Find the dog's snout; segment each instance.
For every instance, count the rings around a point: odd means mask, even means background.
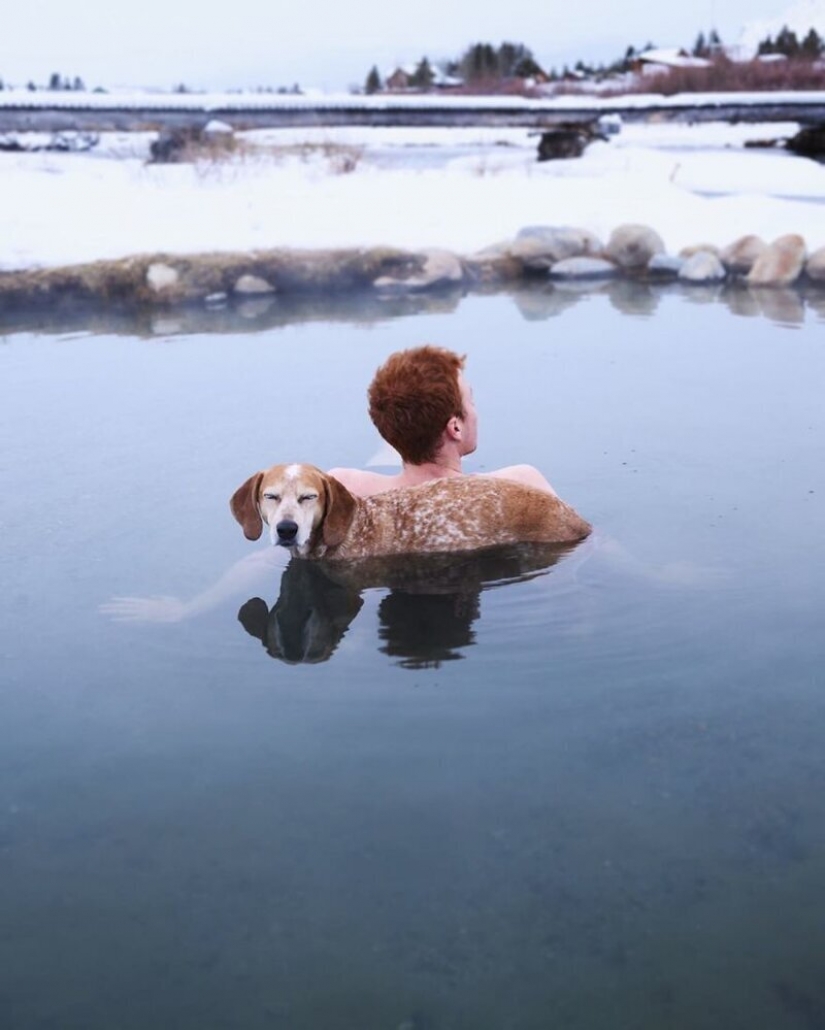
[[[298,525],[294,520],[288,519],[283,519],[277,523],[276,528],[279,543],[290,544],[294,542],[298,532]]]

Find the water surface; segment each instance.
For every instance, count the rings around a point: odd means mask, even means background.
[[[434,312],[278,323],[258,332],[118,334],[16,332],[0,342],[2,721],[0,725],[0,1021],[11,1029],[284,1028],[291,1030],[545,1030],[549,1028],[809,1028],[825,1024],[823,688],[825,351],[818,313],[777,292],[751,304],[699,303],[701,292],[630,296],[620,293],[472,297]],[[464,353],[481,417],[481,444],[469,471],[531,461],[598,528],[591,541],[552,559],[509,552],[340,593],[244,538],[228,512],[228,496],[255,469],[279,461],[362,465],[379,445],[365,413],[365,389],[375,367],[394,348],[434,341]],[[187,605],[182,621],[118,621],[99,609],[121,596],[143,599],[132,611],[153,616]]]

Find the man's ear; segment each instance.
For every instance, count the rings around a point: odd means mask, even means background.
[[[263,528],[263,524],[258,505],[259,488],[263,477],[263,472],[257,472],[246,481],[233,495],[230,501],[230,506],[232,514],[242,527],[245,537],[250,540],[256,540],[260,538]]]
[[[338,546],[344,539],[353,519],[356,505],[355,498],[335,477],[324,475],[325,507],[324,516],[321,526],[322,541],[330,548]]]

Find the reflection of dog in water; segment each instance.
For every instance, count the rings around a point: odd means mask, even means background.
[[[348,587],[331,581],[318,564],[293,559],[284,570],[278,599],[271,611],[263,598],[252,598],[241,607],[237,617],[247,632],[261,640],[268,654],[291,664],[323,662],[330,657],[363,604],[360,594]]]
[[[397,659],[403,667],[420,668],[463,657],[461,652],[474,643],[473,624],[480,614],[480,592],[494,585],[524,581],[543,573],[573,549],[571,545],[520,544],[463,555],[447,554],[370,559],[343,565],[293,559],[283,572],[279,598],[271,610],[262,598],[252,598],[242,606],[237,617],[249,634],[261,640],[269,655],[291,664],[328,661],[363,605],[362,590],[375,587],[390,588],[379,604],[381,652]]]

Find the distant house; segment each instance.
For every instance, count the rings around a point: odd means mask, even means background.
[[[453,75],[449,75],[440,69],[434,67],[433,72],[433,79],[432,84],[435,88],[442,89],[456,88],[464,85],[464,81],[461,77]]]
[[[407,91],[416,88],[412,85],[415,81],[416,66],[409,65],[405,66],[397,66],[384,77],[384,89],[393,92]],[[435,89],[448,89],[462,86],[464,82],[460,77],[448,75],[439,68],[431,66],[431,72],[432,76],[431,87]]]
[[[703,68],[711,66],[711,62],[707,59],[690,55],[684,48],[657,48],[648,50],[636,55],[631,62],[631,70],[643,73],[647,73],[677,68]]]
[[[410,81],[414,73],[414,69],[401,67],[397,67],[384,78],[385,89],[389,91],[403,91],[410,89]]]

